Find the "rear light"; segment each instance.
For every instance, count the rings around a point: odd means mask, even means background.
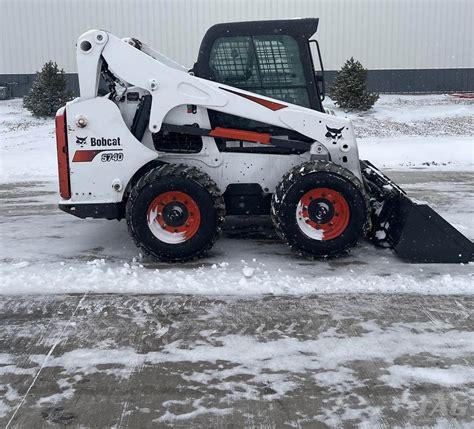
[[[68,156],[67,134],[66,109],[62,108],[57,114],[55,118],[58,165],[59,187],[59,192],[62,199],[70,199],[71,194],[70,187],[69,167]]]

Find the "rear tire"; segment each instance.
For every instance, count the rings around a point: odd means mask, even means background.
[[[369,201],[362,184],[350,171],[331,162],[323,161],[309,161],[297,166],[288,172],[277,187],[272,199],[271,214],[272,220],[279,235],[286,240],[290,247],[302,254],[309,257],[332,257],[344,254],[358,242],[366,233],[369,227]]]
[[[224,200],[217,186],[208,175],[196,168],[183,165],[165,164],[150,171],[139,180],[132,190],[126,206],[126,217],[129,231],[137,246],[147,254],[162,261],[170,262],[187,261],[201,257],[211,248],[220,234],[225,215]]]

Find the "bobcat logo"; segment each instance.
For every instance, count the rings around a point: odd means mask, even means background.
[[[87,136],[85,137],[80,137],[76,136],[76,144],[80,145],[80,147],[85,147],[83,146],[87,144],[86,138],[87,140]]]
[[[342,139],[342,130],[345,128],[343,127],[339,129],[331,128],[326,125],[327,131],[327,133],[325,135],[326,138],[328,138],[328,140],[332,141],[333,144],[335,144],[340,140]]]

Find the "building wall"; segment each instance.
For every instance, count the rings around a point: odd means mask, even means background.
[[[76,80],[75,43],[81,33],[92,28],[102,28],[121,36],[134,36],[190,68],[196,58],[201,40],[207,28],[217,22],[301,17],[320,17],[320,24],[317,36],[321,46],[326,70],[331,78],[348,57],[353,56],[370,69],[369,82],[373,89],[390,92],[474,90],[474,0],[0,0],[0,81],[22,80],[16,91],[21,92],[30,85],[31,79],[44,62],[53,59],[69,74],[72,86]]]

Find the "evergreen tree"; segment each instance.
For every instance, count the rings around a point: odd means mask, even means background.
[[[23,103],[24,107],[30,111],[35,117],[51,117],[55,115],[57,110],[73,98],[72,92],[67,90],[67,82],[64,75],[64,70],[60,70],[55,62],[49,61],[43,65],[41,72],[38,72],[29,92],[24,98]]]
[[[379,95],[375,93],[371,93],[367,91],[367,71],[360,62],[351,57],[343,66],[341,70],[337,75],[330,92],[331,97],[335,102],[339,106],[347,109],[366,110],[370,109],[378,99]]]

